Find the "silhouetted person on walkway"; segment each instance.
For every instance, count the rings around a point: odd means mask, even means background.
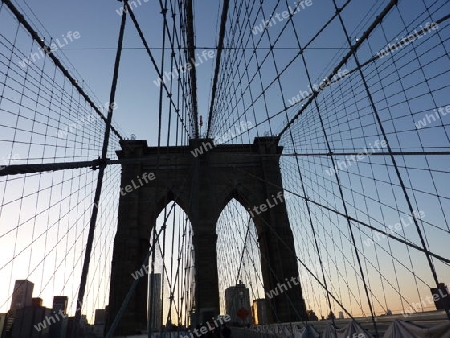
[[[207,338],[220,338],[220,328],[216,327],[214,322],[212,321],[214,320],[211,320],[207,322],[209,323],[208,328],[209,330],[206,335]]]
[[[222,334],[223,338],[230,338],[231,336],[231,329],[226,325],[225,324],[222,330]]]

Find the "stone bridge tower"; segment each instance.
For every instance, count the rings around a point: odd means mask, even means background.
[[[215,146],[210,138],[190,140],[189,146],[183,146],[162,148],[148,147],[146,141],[132,140],[121,141],[122,150],[117,152],[122,164],[121,189],[137,181],[146,173],[154,173],[155,179],[127,193],[121,193],[119,206],[118,227],[115,239],[111,275],[109,317],[110,324],[121,306],[134,280],[130,273],[139,270],[150,246],[150,236],[159,214],[169,202],[174,201],[184,210],[193,226],[194,238],[196,282],[196,312],[195,325],[218,315],[220,311],[218,281],[216,243],[216,223],[220,214],[229,201],[234,198],[242,204],[252,217],[256,226],[261,254],[261,268],[265,291],[279,288],[279,284],[298,277],[298,266],[295,252],[293,235],[290,226],[285,203],[274,204],[273,200],[282,192],[282,179],[279,164],[282,147],[278,146],[278,137],[257,137],[252,144],[226,145]],[[267,298],[269,307],[269,320],[273,322],[299,321],[307,317],[300,285],[291,284],[292,288],[271,299]],[[115,333],[121,335],[147,329],[147,279],[142,277]],[[194,149],[203,149],[203,155],[193,156]],[[269,203],[271,207],[263,208]]]

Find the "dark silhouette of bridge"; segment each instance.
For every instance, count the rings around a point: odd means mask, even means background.
[[[195,158],[191,152],[205,143],[213,144],[212,140],[190,140],[189,146],[161,148],[147,146],[147,141],[121,141],[122,150],[118,152],[118,158],[122,161],[122,188],[148,173],[154,173],[157,179],[120,197],[118,229],[115,238],[111,277],[110,316],[115,319],[133,282],[130,278],[130,267],[138,266],[147,260],[151,250],[149,240],[158,216],[167,204],[174,201],[182,208],[192,223],[195,257],[196,315],[193,324],[198,325],[220,315],[219,290],[216,245],[216,224],[220,214],[233,197],[248,210],[267,204],[267,200],[280,195],[282,183],[279,161],[282,150],[276,137],[257,137],[253,144],[219,145]],[[256,226],[261,257],[261,268],[265,291],[269,293],[287,280],[298,279],[298,267],[292,233],[285,204],[270,202],[264,211],[253,212],[253,221]],[[306,320],[306,310],[300,283],[295,284],[281,295],[270,300],[270,322],[280,321],[285,322]],[[121,324],[116,332],[123,335],[135,333],[136,328],[147,329],[147,296],[147,278],[141,278],[125,312]],[[124,247],[128,253],[124,256]]]

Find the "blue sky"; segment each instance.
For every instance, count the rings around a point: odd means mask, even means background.
[[[85,1],[63,3],[56,1],[47,1],[38,6],[29,4],[35,14],[54,38],[60,38],[68,32],[79,32],[80,37],[60,49],[103,104],[108,102],[120,22],[121,18],[116,11],[120,11],[121,3],[117,1],[107,1],[100,3]],[[129,18],[125,36],[116,103],[118,107],[115,113],[115,119],[128,136],[135,134],[138,139],[147,139],[155,143],[156,136],[153,128],[157,125],[158,89],[153,82],[158,77]],[[157,47],[153,51],[156,58],[160,59],[162,20],[160,13],[159,2],[151,0],[135,8],[135,13],[151,47]],[[215,27],[215,21],[219,8],[214,2],[203,1],[196,6],[196,15],[201,18],[201,24],[205,27]],[[199,67],[199,100],[201,109],[206,112],[207,91],[214,62],[210,62]],[[211,47],[215,45],[216,39],[209,29],[197,29],[197,45]],[[23,8],[28,9],[19,1]]]

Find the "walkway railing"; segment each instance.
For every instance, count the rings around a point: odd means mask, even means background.
[[[282,335],[271,333],[265,333],[243,328],[231,328],[232,332],[232,337],[235,338],[284,338],[284,336]]]

